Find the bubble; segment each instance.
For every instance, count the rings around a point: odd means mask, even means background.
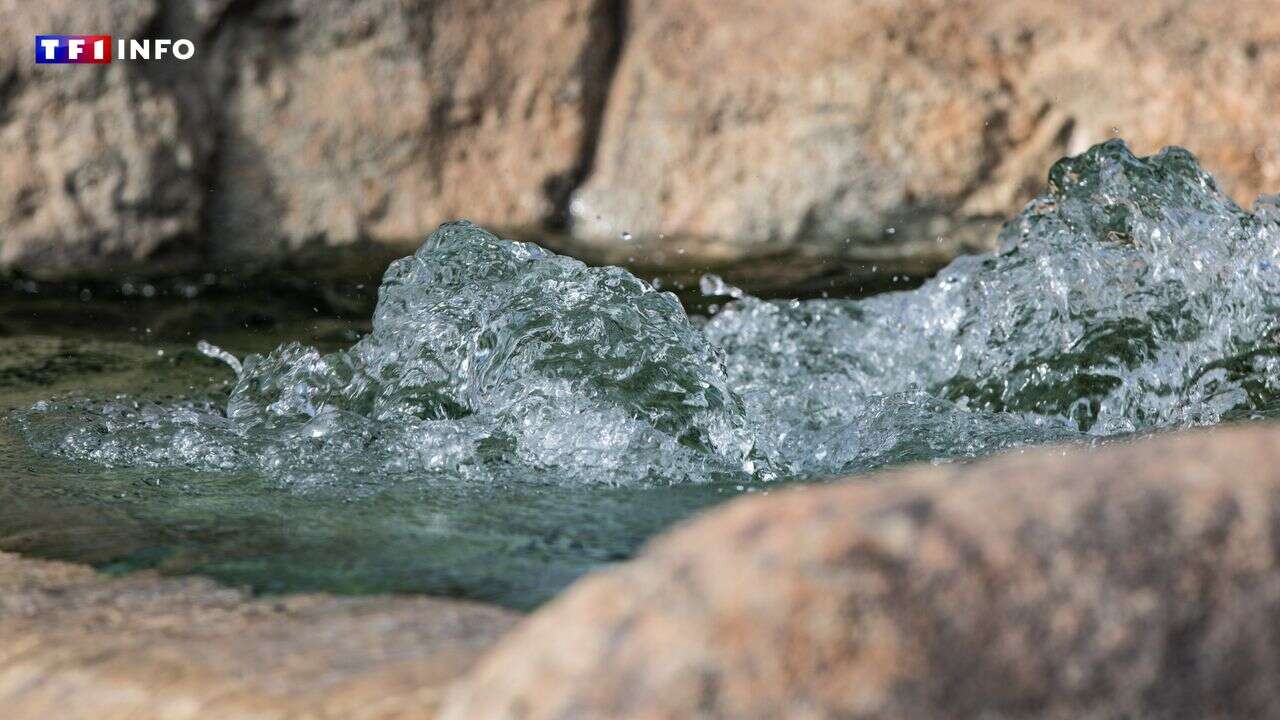
[[[242,360],[201,340],[199,351],[228,364],[238,376],[225,407],[200,402],[151,404],[128,399],[51,401],[19,419],[29,443],[49,453],[102,465],[252,470],[296,484],[382,482],[392,475],[449,483],[667,484],[718,481],[742,484],[864,471],[884,464],[972,457],[1032,443],[1096,440],[1156,430],[1275,415],[1280,407],[1280,224],[1273,199],[1262,198],[1252,214],[1235,205],[1184,149],[1138,159],[1118,140],[1054,164],[1047,191],[1003,227],[996,253],[960,258],[917,289],[856,300],[759,300],[709,274],[698,282],[704,296],[732,298],[709,319],[690,320],[676,298],[618,268],[593,268],[530,244],[505,241],[467,222],[443,225],[416,254],[393,263],[382,280],[372,333],[346,350],[328,354],[294,343]]]

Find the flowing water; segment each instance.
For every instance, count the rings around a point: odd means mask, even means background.
[[[443,226],[415,255],[392,263],[383,280],[370,332],[351,346],[327,352],[295,342],[242,358],[204,342],[143,359],[136,348],[82,347],[58,361],[119,368],[101,379],[21,404],[0,441],[0,488],[12,500],[0,513],[0,547],[92,559],[109,568],[201,572],[266,590],[425,591],[531,606],[598,564],[628,556],[648,535],[727,496],[910,461],[970,458],[1032,443],[1096,441],[1165,429],[1274,416],[1280,403],[1280,206],[1264,197],[1251,213],[1234,205],[1184,150],[1137,159],[1117,140],[1053,166],[1047,191],[1004,227],[997,254],[961,258],[918,289],[857,300],[761,301],[707,276],[701,290],[724,308],[710,318],[688,316],[677,298],[617,268],[593,268],[533,245],[506,241],[465,222]]]

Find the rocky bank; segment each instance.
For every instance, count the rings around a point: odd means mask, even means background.
[[[882,273],[931,271],[959,252],[990,245],[994,227],[1033,195],[1051,161],[1119,133],[1141,154],[1171,143],[1192,149],[1240,202],[1279,186],[1280,18],[1267,0],[1234,3],[884,0],[863,3],[681,0],[443,0],[435,2],[304,0],[109,0],[102,2],[0,0],[0,269],[53,278],[234,268],[250,265],[326,263],[335,246],[402,254],[441,222],[463,216],[512,236],[532,237],[590,259],[655,267],[730,266],[746,278],[768,279],[783,259],[793,275],[875,267]],[[118,62],[103,67],[37,66],[31,58],[34,33],[106,32],[125,37],[188,37],[198,46],[190,62]]]

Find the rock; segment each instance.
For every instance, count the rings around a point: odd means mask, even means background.
[[[337,245],[371,256],[411,249],[441,222],[462,217],[596,261],[628,263],[648,271],[719,268],[731,280],[759,290],[787,291],[813,279],[858,285],[849,273],[924,274],[962,252],[990,248],[997,226],[1040,188],[1051,162],[1120,133],[1142,155],[1170,143],[1191,148],[1239,201],[1280,187],[1280,133],[1275,132],[1280,88],[1280,19],[1269,0],[1224,3],[979,0],[815,0],[798,5],[760,0],[444,0],[428,3],[375,0],[354,6],[337,0],[0,1],[0,192],[0,269],[54,278],[278,265],[329,268]],[[31,59],[33,33],[104,27],[119,36],[191,37],[198,51],[190,62],[117,62],[105,67],[36,66]]]
[[[515,621],[513,613],[468,603],[428,599],[303,596],[255,599],[200,578],[164,579],[145,573],[112,580],[82,566],[24,559],[0,552],[0,702],[5,720],[93,720],[212,717],[229,719],[324,718],[378,719],[431,717],[443,687]]]
[[[518,235],[539,232],[560,213],[585,170],[618,41],[609,3],[604,0],[448,0],[426,4],[379,0],[354,7],[339,0],[111,2],[1,0],[0,56],[0,268],[51,278],[109,276],[122,270],[162,272],[291,260],[317,247],[381,242],[412,250],[439,223],[465,216]],[[32,63],[33,34],[89,31],[129,38],[152,34],[193,39],[197,56],[188,62],[118,60],[107,66],[43,66]]]
[[[110,32],[125,36],[142,36],[156,11],[155,1],[39,2],[0,0],[0,127],[0,270],[16,269],[41,277],[90,276],[123,267],[143,267],[158,272],[182,264],[176,256],[189,255],[191,240],[199,234],[204,194],[199,167],[212,148],[213,127],[185,123],[178,96],[153,80],[150,68],[145,64],[114,63],[104,66],[35,65],[33,34]]]
[[[1268,0],[1191,4],[1170,0],[1145,3],[903,0],[856,3],[816,0],[798,5],[760,0],[726,3],[709,0],[638,0],[631,5],[625,48],[609,96],[593,172],[572,200],[572,232],[581,253],[612,261],[635,255],[654,265],[725,263],[778,266],[809,257],[879,264],[882,272],[929,272],[964,250],[991,248],[997,226],[1041,188],[1050,163],[1119,133],[1142,155],[1172,143],[1190,148],[1241,202],[1280,188],[1280,139],[1274,123],[1280,87],[1280,18]],[[622,231],[636,238],[630,245],[617,242]]]
[[[583,580],[507,636],[454,691],[441,714],[445,718],[798,718],[981,717],[985,718],[1268,717],[1280,714],[1280,632],[1274,621],[1280,611],[1280,431],[1268,425],[1169,435],[1099,450],[1046,448],[973,464],[905,469],[868,480],[790,490],[739,500],[655,541],[637,560]]]
[[[410,251],[439,223],[464,217],[514,234],[538,233],[554,218],[583,171],[584,156],[594,136],[617,41],[604,0],[455,0],[427,3],[378,0],[353,7],[344,0],[309,0],[265,5],[262,9],[231,17],[213,49],[227,84],[221,119],[225,129],[216,167],[209,229],[214,251],[225,259],[291,256],[311,244],[389,243]]]

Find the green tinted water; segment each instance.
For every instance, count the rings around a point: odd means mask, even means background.
[[[0,436],[0,549],[94,564],[111,572],[153,568],[168,573],[198,573],[265,591],[321,590],[344,593],[419,592],[496,600],[515,607],[532,607],[596,565],[628,556],[646,538],[676,520],[736,492],[733,488],[696,485],[658,488],[424,485],[409,478],[371,478],[361,484],[299,492],[256,473],[205,473],[174,469],[102,468],[35,454],[4,422]],[[185,345],[164,343],[114,343],[81,337],[55,338],[23,335],[0,337],[0,405],[5,413],[58,394],[109,398],[119,394],[155,399],[225,395],[234,374]],[[271,340],[259,330],[249,340],[254,346]],[[249,349],[228,343],[237,353]]]

